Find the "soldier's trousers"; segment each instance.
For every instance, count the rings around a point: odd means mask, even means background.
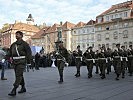
[[[106,63],[106,60],[99,60],[99,66],[101,74],[105,76]]]
[[[25,65],[23,64],[16,64],[18,65],[14,65],[15,77],[16,78],[14,84],[12,84],[16,87],[18,87],[20,85],[24,86],[25,85],[24,76],[23,78],[23,73],[25,69]]]
[[[106,63],[107,69],[107,73],[111,72],[111,65],[112,65],[111,61],[108,61],[107,65]]]
[[[76,65],[77,73],[80,73],[81,61],[76,61]]]
[[[63,72],[65,64],[65,62],[61,60],[57,60],[57,64],[58,70],[60,77],[64,78],[63,77]]]
[[[128,70],[130,74],[133,74],[133,57],[129,57],[128,60]]]
[[[116,71],[115,71],[117,75],[118,78],[119,76],[120,75],[122,71],[121,60],[119,59],[114,59],[114,63],[115,65]]]
[[[127,61],[122,61],[121,64],[121,71],[122,75],[125,75],[125,68],[127,68]]]
[[[88,76],[92,76],[93,66],[93,61],[86,61],[86,63],[88,71]]]

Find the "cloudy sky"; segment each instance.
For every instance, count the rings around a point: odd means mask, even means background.
[[[100,14],[104,11],[111,7],[111,6],[115,4],[120,3],[127,1],[128,0],[0,0],[0,29],[5,23],[9,23],[11,24],[15,22],[15,20],[21,21],[22,22],[26,22],[26,19],[31,12],[35,22],[35,24],[41,24],[45,22],[48,26],[49,25],[56,23],[60,23],[61,20],[63,22],[68,21],[76,24],[80,21],[85,22],[85,23],[89,21],[91,19],[95,20],[95,17]]]

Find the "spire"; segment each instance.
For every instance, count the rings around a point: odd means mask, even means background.
[[[26,19],[27,23],[28,24],[34,25],[32,24],[34,24],[34,20],[32,16],[32,14],[29,14],[28,18]]]

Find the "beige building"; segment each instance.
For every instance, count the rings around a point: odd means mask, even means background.
[[[119,3],[121,4],[112,5],[111,8],[110,8],[98,16],[96,18],[95,31],[96,33],[95,38],[95,47],[97,50],[100,46],[105,45],[106,47],[110,47],[110,48],[114,49],[116,44],[119,43],[122,45],[125,45],[127,48],[129,44],[133,44],[133,1],[126,1],[128,2]]]
[[[71,32],[72,36],[71,40],[72,42],[71,41],[72,46],[71,44],[72,51],[76,50],[77,46],[80,45],[80,47],[83,52],[87,50],[86,49],[90,46],[94,47],[95,40],[94,42],[95,38],[94,40],[95,35],[94,37],[95,33],[94,35],[95,32],[94,27],[95,21],[91,20],[87,23],[88,24],[81,22],[80,21],[77,25],[76,24],[74,28],[72,28],[72,34]]]
[[[15,35],[16,31],[22,31],[24,34],[23,39],[29,43],[31,46],[31,36],[35,35],[38,31],[39,31],[41,30],[37,27],[33,25],[20,22],[15,21],[15,23],[14,24],[10,24],[8,28],[1,33],[2,35],[1,41],[1,45],[6,47],[10,47],[11,44],[16,41],[16,39]]]

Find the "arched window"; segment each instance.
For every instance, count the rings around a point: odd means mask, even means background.
[[[114,32],[113,37],[115,38],[113,39],[118,39],[118,32],[116,32],[118,31]]]
[[[123,33],[123,38],[128,38],[128,30],[124,30]]]

